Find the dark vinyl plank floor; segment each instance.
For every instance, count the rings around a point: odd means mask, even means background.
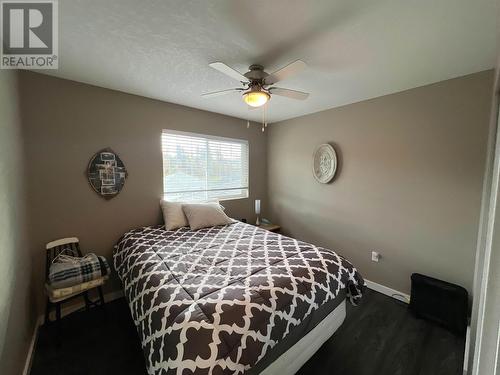
[[[367,290],[360,306],[354,307],[347,304],[347,316],[345,322],[334,334],[301,369],[297,374],[382,375],[462,375],[465,341],[465,337],[459,337],[436,325],[427,321],[415,318],[408,310],[406,304],[371,290]]]
[[[457,375],[462,374],[465,339],[457,336],[429,322],[414,318],[408,311],[406,305],[374,291],[367,290],[361,305],[357,307],[348,306],[347,318],[339,329],[300,370],[297,374],[380,375]],[[70,375],[132,374],[137,375],[146,374],[144,361],[137,334],[124,299],[120,299],[107,304],[105,310],[96,307],[89,312],[74,313],[62,319],[60,329],[55,325],[40,328],[33,360],[31,374]]]

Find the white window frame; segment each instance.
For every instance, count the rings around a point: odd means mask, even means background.
[[[246,193],[232,196],[225,196],[209,198],[210,199],[216,199],[220,201],[243,199],[248,199],[250,192],[249,186],[250,172],[250,149],[248,140],[244,139],[233,138],[210,135],[201,133],[189,132],[167,129],[163,129],[161,136],[162,166],[163,195],[164,199],[168,200],[168,193],[173,194],[177,193],[190,192],[194,193],[199,192],[210,192],[219,191],[238,190],[242,190]],[[246,145],[247,151],[247,158],[246,162],[247,170],[247,186],[231,188],[225,188],[201,190],[185,190],[181,191],[167,192],[166,181],[164,173],[165,169],[165,162],[163,145],[164,141],[164,136],[169,135],[167,134],[189,136],[199,138],[203,138],[208,140],[223,141],[242,144]]]

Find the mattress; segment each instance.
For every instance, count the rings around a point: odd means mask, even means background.
[[[270,374],[291,375],[295,373],[336,330],[344,320],[345,316],[345,308],[346,300],[340,294],[338,297],[315,310],[277,344],[253,367],[246,372],[250,375],[263,374]],[[318,331],[318,327],[324,327],[322,331]],[[335,323],[333,327],[331,322]]]
[[[344,300],[311,330],[299,340],[299,341],[261,371],[258,372],[262,375],[273,375],[277,374],[284,375],[292,375],[296,373],[314,354],[336,331],[342,324],[346,316],[346,302]]]
[[[114,255],[114,266],[122,282],[131,313],[139,334],[149,374],[191,373],[200,374],[235,374],[259,372],[274,362],[289,349],[296,344],[346,299],[355,305],[361,297],[364,286],[363,278],[352,264],[335,252],[239,222],[230,225],[193,230],[184,227],[170,232],[161,227],[144,227],[127,232],[116,245]]]

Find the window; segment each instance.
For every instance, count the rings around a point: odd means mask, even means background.
[[[248,142],[244,140],[225,138],[168,130],[164,130],[162,134],[163,176],[165,198],[172,201],[193,201],[211,199],[219,199],[224,200],[248,197],[248,164],[249,152]]]

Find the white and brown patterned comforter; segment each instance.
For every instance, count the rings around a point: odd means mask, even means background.
[[[114,265],[123,284],[127,300],[142,343],[149,374],[232,374],[243,373],[250,369],[316,309],[330,301],[346,296],[354,305],[361,297],[364,282],[361,276],[349,262],[334,252],[246,224],[238,222],[230,225],[192,231],[188,227],[169,232],[162,227],[147,227],[127,232],[119,241],[114,252]]]

